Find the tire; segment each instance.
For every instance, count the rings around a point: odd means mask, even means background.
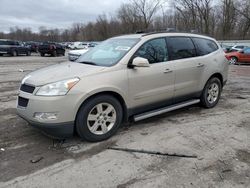
[[[43,58],[45,55],[44,53],[40,53],[40,54]]]
[[[234,65],[238,63],[238,58],[236,57],[231,57],[229,61],[231,65],[232,64]]]
[[[213,78],[209,79],[204,88],[200,100],[201,98],[201,104],[206,108],[212,108],[217,105],[218,102],[220,98],[222,89],[222,84],[220,80],[216,77],[211,77]]]
[[[57,52],[55,51],[53,51],[52,54],[53,57],[56,57],[57,56]]]
[[[122,107],[119,101],[115,98],[109,95],[98,95],[86,101],[80,108],[77,115],[76,120],[76,129],[79,136],[83,139],[92,142],[96,142],[105,140],[111,137],[118,129],[122,122],[123,116],[123,112]]]
[[[18,56],[17,51],[12,51],[12,56],[15,56],[13,57]]]
[[[28,50],[26,53],[26,56],[30,56],[31,54],[30,50],[29,52]]]

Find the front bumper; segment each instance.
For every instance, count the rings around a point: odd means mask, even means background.
[[[17,103],[17,114],[28,122],[33,126],[41,130],[47,134],[54,137],[60,138],[64,138],[72,136],[74,131],[74,123],[77,111],[77,102],[81,96],[75,94],[63,96],[48,97],[42,96],[36,96],[30,93],[22,92],[24,91],[20,91]],[[47,113],[53,112],[57,113],[57,119],[39,119],[35,118],[34,114],[38,112]],[[24,102],[19,103],[21,98]]]
[[[74,61],[77,60],[80,56],[81,55],[71,54],[69,52],[68,57],[68,58],[70,61]]]
[[[73,136],[74,130],[74,122],[56,123],[45,123],[35,122],[30,120],[23,116],[21,115],[23,114],[18,113],[18,115],[29,123],[32,127],[36,128],[41,131],[46,135],[53,138],[60,139],[68,138]]]

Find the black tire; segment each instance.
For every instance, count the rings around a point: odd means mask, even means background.
[[[238,62],[238,58],[233,56],[233,57],[230,58],[230,64],[236,65]]]
[[[44,53],[40,53],[40,54],[43,58],[45,55]]]
[[[15,51],[12,51],[12,55],[13,57],[18,56],[18,55],[17,51],[13,50]]]
[[[0,56],[3,56],[3,54],[0,54]]]
[[[29,52],[28,50],[26,53],[26,56],[30,56],[31,54],[30,50]]]
[[[57,52],[55,51],[53,51],[52,54],[53,57],[56,57],[57,56]]]
[[[208,80],[204,88],[200,99],[201,101],[202,106],[204,106],[206,108],[212,108],[217,105],[218,102],[220,98],[222,89],[222,84],[219,78],[215,77],[212,77],[212,78]],[[218,96],[215,101],[209,102],[208,98],[209,96],[209,88],[214,84],[218,86]]]
[[[79,136],[83,139],[92,142],[96,142],[105,140],[109,138],[113,135],[115,134],[122,122],[123,116],[123,112],[122,107],[119,101],[115,98],[109,95],[98,95],[86,101],[80,108],[77,115],[76,120],[76,129]],[[111,129],[107,132],[101,135],[95,134],[91,132],[88,126],[87,120],[88,116],[95,106],[102,103],[106,103],[112,105],[112,106],[115,110],[116,114],[116,119],[114,124]],[[101,125],[96,126],[100,128],[101,128]],[[99,128],[95,129],[98,130],[98,129]]]

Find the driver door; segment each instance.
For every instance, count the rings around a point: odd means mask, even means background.
[[[157,107],[157,103],[166,105],[172,104],[174,92],[174,80],[173,63],[168,62],[168,53],[165,38],[158,38],[145,42],[136,52],[133,57],[140,57],[148,59],[150,66],[148,67],[135,67],[132,69],[128,69],[129,87],[129,97],[134,108],[146,106]]]

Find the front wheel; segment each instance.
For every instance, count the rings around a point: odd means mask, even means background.
[[[237,57],[231,57],[229,61],[230,63],[230,64],[234,65],[238,63],[238,61]]]
[[[80,137],[88,141],[94,142],[101,141],[105,140],[114,135],[117,130],[122,122],[122,118],[123,114],[121,105],[117,99],[109,95],[101,95],[94,97],[89,100],[81,106],[77,115],[76,122],[76,130]]]
[[[201,98],[201,103],[204,107],[209,108],[215,107],[218,102],[220,98],[222,87],[221,81],[216,77],[214,77],[209,80],[208,81],[205,86],[202,93]]]
[[[56,57],[57,56],[57,52],[55,51],[53,51],[52,54],[53,57]]]
[[[18,52],[14,50],[12,53],[12,57],[13,55],[14,57],[18,55],[17,53]]]

